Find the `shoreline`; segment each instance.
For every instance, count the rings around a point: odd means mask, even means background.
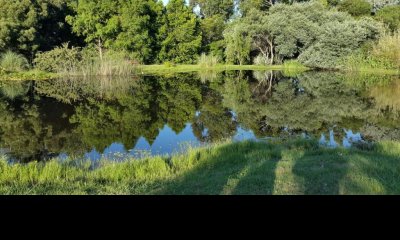
[[[265,194],[284,195],[288,194],[313,195],[393,194],[400,194],[399,184],[400,142],[386,142],[378,143],[372,147],[344,148],[331,149],[319,146],[318,142],[299,139],[280,143],[247,141],[239,143],[225,142],[206,147],[189,149],[187,153],[166,157],[161,156],[138,160],[133,159],[118,163],[108,160],[101,161],[99,167],[93,169],[87,161],[59,161],[55,160],[45,163],[14,164],[9,166],[4,158],[0,162],[0,194],[37,195],[47,194],[78,195],[116,194],[121,195],[168,195],[172,194],[183,195],[195,195],[199,194],[216,195],[244,195]]]
[[[364,74],[362,73],[371,74],[396,75],[400,75],[400,69],[367,69],[363,68],[359,69],[315,69],[302,66],[269,65],[265,66],[255,65],[219,65],[211,67],[206,67],[199,65],[178,65],[174,66],[156,65],[138,65],[136,68],[138,74],[156,74],[179,73],[206,71],[216,71],[218,72],[227,71],[294,71],[300,73],[307,71],[329,71],[359,74]],[[36,70],[25,71],[27,72],[4,73],[0,73],[0,81],[18,81],[31,80],[35,81],[42,80],[48,80],[63,77],[63,75],[55,73],[44,72]],[[82,75],[72,75],[69,77],[85,77]],[[93,75],[94,78],[97,75]]]

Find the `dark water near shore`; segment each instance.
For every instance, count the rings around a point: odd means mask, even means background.
[[[273,138],[310,137],[315,138],[328,147],[349,146],[360,140],[375,141],[400,139],[400,76],[366,75],[351,75],[329,72],[308,72],[299,74],[276,72],[231,71],[219,73],[210,72],[173,74],[162,76],[140,76],[128,78],[100,78],[86,79],[74,78],[46,81],[0,82],[0,152],[15,160],[25,162],[36,160],[45,160],[56,157],[84,157],[97,160],[103,157],[120,160],[130,156],[138,157],[161,154],[169,154],[181,151],[188,147],[232,139],[236,141],[269,139]]]

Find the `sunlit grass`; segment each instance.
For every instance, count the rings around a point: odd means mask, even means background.
[[[14,80],[18,81],[31,80],[46,80],[53,79],[59,77],[59,75],[54,73],[50,73],[37,70],[28,70],[30,71],[10,72],[0,74],[0,80]]]
[[[174,66],[158,65],[142,65],[138,67],[138,71],[145,74],[156,74],[181,72],[185,72],[204,71],[204,70],[211,71],[211,70],[216,71],[223,71],[246,70],[283,70],[286,68],[282,65],[230,65],[216,64],[218,65],[208,67],[200,65],[178,65]]]

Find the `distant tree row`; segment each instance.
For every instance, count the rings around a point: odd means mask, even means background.
[[[0,0],[0,54],[9,50],[22,54],[32,62],[37,53],[51,50],[69,41],[69,46],[82,47],[89,47],[96,50],[100,59],[110,50],[122,53],[128,59],[146,64],[169,62],[180,64],[185,63],[195,63],[201,53],[213,55],[224,61],[237,64],[248,64],[258,62],[269,64],[279,63],[288,59],[298,58],[303,64],[320,67],[332,66],[341,57],[371,41],[377,40],[384,30],[383,25],[391,32],[396,32],[400,25],[400,0],[190,0],[187,5],[186,0],[170,0],[166,6],[159,0]]]

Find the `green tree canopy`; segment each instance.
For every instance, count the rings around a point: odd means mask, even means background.
[[[158,40],[158,32],[161,24],[161,20],[163,12],[163,7],[162,3],[155,0],[122,0],[119,8],[120,30],[112,47],[118,50],[127,51],[131,58],[144,63],[151,63],[155,61],[160,48]]]
[[[72,25],[73,31],[79,35],[84,36],[87,43],[94,44],[97,46],[101,59],[103,56],[103,47],[109,47],[113,44],[120,29],[120,24],[118,14],[118,1],[112,0],[79,0],[71,4],[76,14],[67,17],[67,22]]]
[[[170,0],[166,7],[166,13],[164,23],[160,29],[160,38],[162,39],[161,46],[161,50],[159,54],[159,61],[172,61],[176,63],[194,63],[196,60],[200,50],[202,38],[199,28],[199,23],[196,15],[192,11],[190,7],[186,5],[184,0]]]
[[[36,52],[49,50],[65,41],[78,42],[72,33],[70,28],[65,22],[66,15],[70,13],[71,9],[66,4],[70,1],[64,0],[15,0],[11,1],[5,0],[0,0],[0,52],[7,50],[11,50],[23,54],[31,60]]]
[[[355,20],[349,20],[342,22],[337,21],[328,23],[325,24],[321,33],[314,44],[303,52],[299,57],[300,61],[308,66],[324,68],[333,68],[338,67],[342,58],[349,55],[363,44],[371,40],[375,40],[379,37],[382,28],[377,23],[370,19],[364,19],[359,21]]]
[[[372,11],[372,6],[368,1],[364,0],[343,0],[338,4],[338,8],[340,11],[344,11],[347,12],[353,16],[358,17],[362,16],[366,16],[371,15]]]
[[[199,7],[199,12],[201,16],[201,17],[206,18],[211,17],[217,15],[222,15],[226,21],[228,19],[233,15],[234,11],[234,0],[190,0],[189,3],[193,8],[198,7]]]
[[[229,63],[242,65],[247,63],[250,61],[251,43],[251,37],[248,31],[247,24],[241,23],[239,21],[229,25],[226,29],[224,33],[226,48],[225,53],[226,57],[226,61]]]

